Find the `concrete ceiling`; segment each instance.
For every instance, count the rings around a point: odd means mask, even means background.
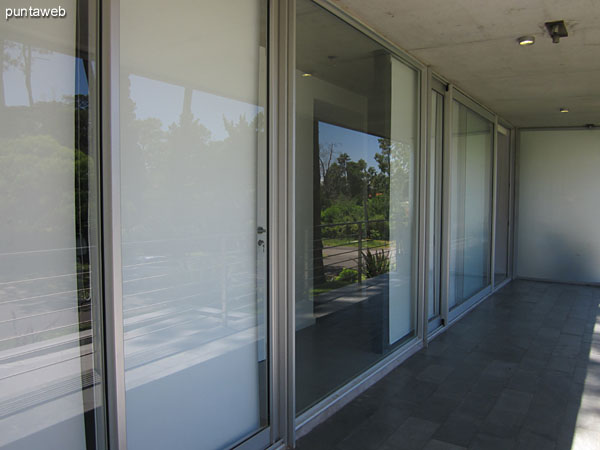
[[[366,96],[370,95],[374,86],[375,74],[374,55],[383,49],[378,43],[368,38],[364,34],[349,26],[331,14],[323,14],[322,10],[313,3],[308,1],[299,1],[297,5],[297,16],[296,37],[297,43],[296,66],[298,70],[310,73],[319,78],[335,85]]]
[[[411,54],[518,127],[579,126],[590,123],[600,125],[600,0],[335,0],[331,2],[344,9]],[[570,35],[554,45],[544,27],[546,21],[565,20]],[[535,35],[536,41],[534,46],[520,47],[515,40],[522,35]],[[561,114],[558,109],[565,106],[571,111],[567,114]]]

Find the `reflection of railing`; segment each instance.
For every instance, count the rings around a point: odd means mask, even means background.
[[[0,352],[72,334],[76,337],[79,332],[91,328],[90,306],[89,267],[79,262],[78,256],[86,252],[96,252],[95,247],[72,247],[0,253],[0,267],[2,271],[2,278],[0,282]],[[86,286],[80,281],[85,280]]]
[[[315,226],[313,244],[313,260],[314,282],[315,286],[333,281],[343,273],[344,269],[356,270],[356,281],[360,283],[366,274],[365,265],[365,250],[369,255],[373,251],[382,253],[389,261],[392,255],[393,243],[389,237],[389,219],[377,219],[375,220],[368,220],[338,223],[325,223]],[[351,276],[347,281],[352,282]]]
[[[125,340],[132,344],[126,351],[127,370],[147,365],[133,380],[137,385],[164,376],[165,365],[172,371],[180,370],[257,341],[259,359],[265,359],[266,326],[266,261],[262,247],[257,247],[255,229],[249,225],[243,232],[177,239],[128,242],[123,243],[123,307]],[[98,388],[101,380],[97,359],[100,342],[96,340],[96,328],[101,326],[97,317],[91,314],[92,305],[99,305],[95,266],[80,264],[79,257],[85,250],[95,254],[97,249],[91,246],[6,252],[0,253],[0,397],[0,420],[46,405],[72,395]],[[78,414],[78,410],[70,407],[43,423],[57,423]],[[0,435],[0,448],[11,435]],[[90,280],[87,285],[80,284],[81,279]],[[95,406],[88,402],[81,409]]]
[[[197,238],[123,242],[124,264],[124,316],[126,321],[125,340],[137,333],[129,333],[127,324],[139,316],[153,321],[164,312],[168,318],[174,308],[178,314],[188,313],[187,321],[192,321],[191,313],[199,314],[203,317],[213,319],[219,317],[224,327],[228,327],[229,320],[250,315],[259,300],[264,301],[264,285],[266,265],[261,263],[261,258],[264,253],[259,247],[257,255],[255,235],[251,232],[238,233],[225,233]]]

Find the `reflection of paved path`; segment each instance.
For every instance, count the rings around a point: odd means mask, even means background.
[[[326,273],[333,273],[337,274],[342,268],[350,268],[357,269],[358,261],[358,247],[352,246],[340,246],[338,247],[327,248],[323,250],[323,261]],[[387,246],[382,246],[371,249],[372,252],[383,250],[387,252],[391,251],[393,246],[388,244]],[[363,253],[367,249],[363,248]]]
[[[338,247],[323,249],[323,262],[326,268],[338,269],[347,268],[357,268],[358,248],[349,246],[342,246]]]
[[[389,285],[389,274],[385,274],[377,277],[365,280],[361,283],[353,283],[330,291],[325,293],[319,294],[314,297],[314,317],[319,318],[347,308],[353,305],[369,299],[376,295],[382,294]]]

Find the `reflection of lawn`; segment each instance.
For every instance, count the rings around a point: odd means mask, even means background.
[[[358,240],[354,239],[330,238],[323,238],[323,246],[328,247],[337,246],[358,247]],[[362,248],[371,248],[387,246],[389,245],[389,241],[384,240],[370,239],[366,240],[366,239],[362,241]]]
[[[314,296],[328,292],[354,283],[356,283],[353,281],[332,280],[321,284],[310,290],[310,294]]]
[[[310,290],[310,295],[315,296],[321,294],[326,293],[339,288],[352,284],[356,284],[356,281],[344,280],[338,280],[334,279],[321,284]],[[366,275],[362,275],[362,279],[363,281],[367,279]]]

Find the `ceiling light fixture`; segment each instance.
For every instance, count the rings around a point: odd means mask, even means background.
[[[561,107],[560,110],[561,113],[568,113],[569,111],[569,109],[565,107]]]
[[[302,77],[312,77],[312,73],[306,72],[302,74]]]
[[[518,43],[522,46],[526,46],[533,45],[535,42],[535,37],[533,36],[522,36],[517,39]]]
[[[568,37],[568,32],[564,20],[559,20],[561,21],[547,22],[545,24],[546,28],[551,38],[553,43],[559,43],[561,38]]]

